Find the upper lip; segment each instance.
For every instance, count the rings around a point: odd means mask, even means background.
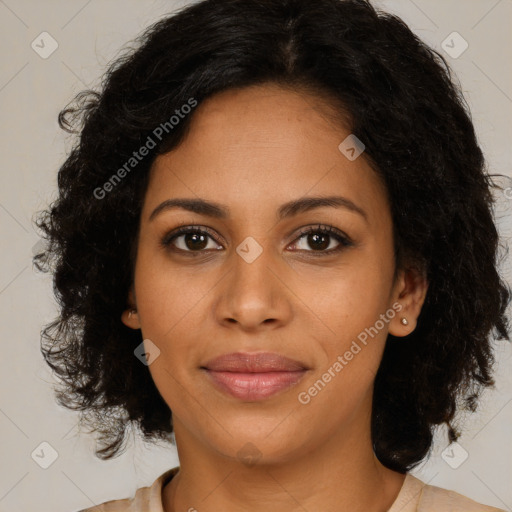
[[[247,373],[256,373],[286,371],[300,371],[308,368],[300,362],[275,353],[263,352],[258,353],[236,352],[219,356],[209,361],[201,367],[214,371],[221,371]]]

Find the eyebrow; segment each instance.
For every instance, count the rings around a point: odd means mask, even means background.
[[[368,215],[363,209],[347,198],[340,196],[320,196],[318,197],[304,197],[286,203],[280,206],[277,213],[277,217],[279,221],[283,220],[314,209],[324,207],[344,208],[361,215],[368,223]],[[179,208],[202,215],[220,219],[227,219],[231,213],[228,207],[215,202],[203,199],[189,198],[176,198],[166,200],[156,207],[148,218],[151,222],[159,213],[172,209]]]

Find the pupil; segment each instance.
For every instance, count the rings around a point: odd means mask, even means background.
[[[313,248],[314,250],[319,249],[319,250],[327,248],[329,244],[326,242],[328,237],[326,235],[320,234],[310,234],[308,237],[308,242]],[[323,243],[317,243],[321,240],[319,239],[323,239]]]
[[[206,240],[206,236],[198,233],[194,233],[190,234],[185,235],[185,242],[188,249],[202,249],[207,246]]]

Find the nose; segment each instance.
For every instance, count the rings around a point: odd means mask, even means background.
[[[292,314],[291,293],[286,284],[285,267],[289,268],[284,261],[279,262],[277,256],[273,256],[268,248],[263,248],[263,252],[252,262],[233,252],[230,270],[223,280],[218,289],[219,296],[216,305],[216,314],[218,322],[226,326],[235,324],[244,331],[255,331],[261,329],[272,329],[283,326],[290,321]]]

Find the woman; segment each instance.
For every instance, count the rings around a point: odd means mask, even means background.
[[[82,119],[79,142],[59,172],[59,198],[37,223],[50,241],[49,250],[36,258],[41,269],[53,271],[62,315],[45,329],[45,359],[64,382],[58,396],[60,404],[83,411],[82,419],[100,433],[103,446],[96,455],[109,459],[120,452],[129,421],[138,426],[146,439],[175,437],[181,466],[166,471],[149,487],[138,489],[133,499],[115,500],[86,510],[135,510],[139,512],[319,510],[382,511],[496,511],[458,494],[423,483],[408,473],[428,455],[435,426],[448,425],[449,442],[459,437],[452,424],[461,401],[474,410],[481,390],[492,384],[493,347],[491,334],[508,340],[506,309],[511,294],[497,270],[498,235],[492,216],[492,187],[465,103],[441,57],[414,36],[399,18],[378,12],[365,0],[204,0],[154,24],[138,41],[140,47],[111,65],[101,93],[83,93],[80,104],[61,113],[60,124],[71,131],[73,120]]]

